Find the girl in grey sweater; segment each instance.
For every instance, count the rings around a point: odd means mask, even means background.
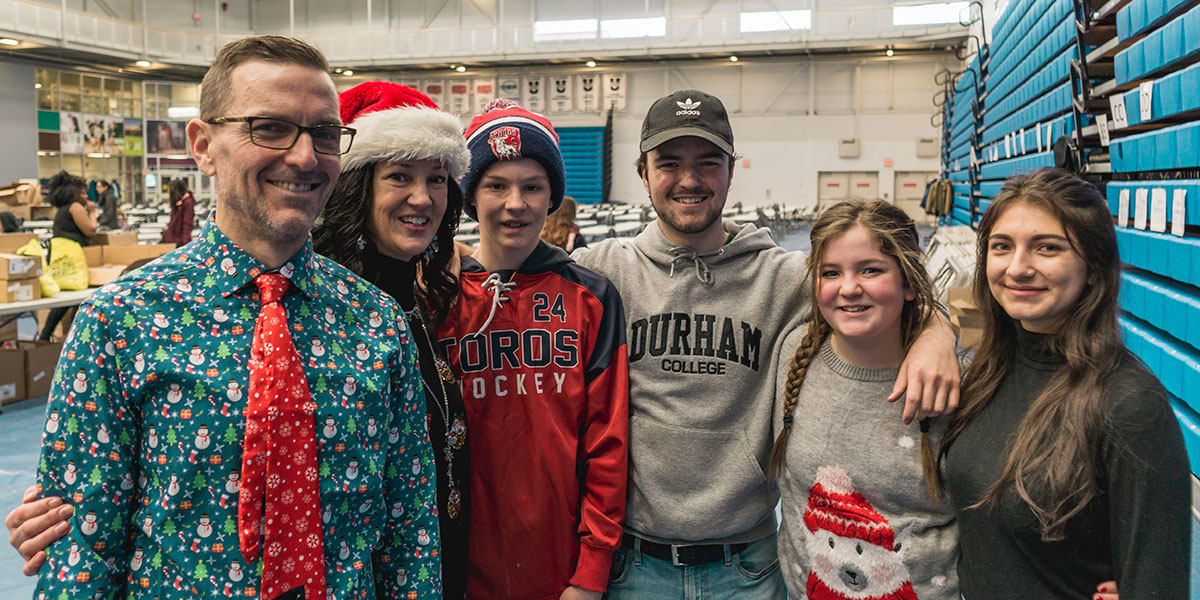
[[[935,302],[931,285],[920,261],[919,239],[914,224],[902,210],[881,201],[849,201],[830,208],[814,223],[808,269],[816,307],[807,326],[786,340],[783,356],[793,357],[781,383],[781,430],[772,455],[771,470],[779,476],[783,520],[779,537],[780,562],[791,598],[818,600],[926,599],[947,600],[959,598],[956,572],[957,540],[953,507],[937,497],[929,436],[941,434],[940,418],[904,425],[900,407],[885,402],[909,344],[934,315]]]

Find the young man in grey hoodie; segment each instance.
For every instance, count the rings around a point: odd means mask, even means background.
[[[629,486],[623,549],[615,555],[607,599],[687,598],[785,599],[776,550],[778,488],[765,475],[773,439],[772,416],[781,345],[787,333],[808,319],[804,254],[778,248],[767,229],[721,219],[736,159],[728,116],[719,99],[698,90],[681,90],[655,101],[643,122],[638,169],[658,219],[632,240],[610,240],[572,254],[576,261],[607,276],[622,294],[627,317],[630,378]],[[907,394],[905,421],[942,412],[957,405],[958,370],[953,333],[944,319],[921,335],[911,351],[890,399]]]

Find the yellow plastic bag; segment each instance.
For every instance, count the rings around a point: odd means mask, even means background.
[[[60,287],[50,274],[46,269],[39,278],[43,298],[52,297],[60,291]],[[42,247],[37,240],[31,240],[26,244],[17,249],[15,253],[20,255],[29,256],[34,256],[42,258],[44,263],[44,252]]]
[[[88,269],[82,247],[79,243],[69,239],[60,237],[51,238],[50,262],[47,270],[51,276],[58,284],[62,290],[82,290],[88,288]]]

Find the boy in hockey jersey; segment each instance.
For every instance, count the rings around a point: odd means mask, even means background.
[[[557,135],[546,118],[501,98],[473,119],[465,134],[472,155],[470,168],[462,183],[466,213],[480,223],[479,249],[463,259],[458,298],[436,336],[460,381],[473,437],[471,444],[473,505],[470,528],[468,597],[542,600],[599,598],[607,586],[612,557],[621,540],[627,478],[628,382],[624,314],[619,296],[608,279],[574,263],[563,251],[539,239],[544,220],[562,203],[565,176]]]

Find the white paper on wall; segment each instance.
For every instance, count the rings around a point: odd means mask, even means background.
[[[1164,232],[1166,229],[1168,204],[1167,199],[1167,189],[1159,187],[1153,189],[1151,194],[1150,213],[1150,230],[1156,232]]]
[[[1174,189],[1173,206],[1171,222],[1171,234],[1183,237],[1185,233],[1186,217],[1186,195],[1187,193],[1185,189]]]
[[[569,75],[563,76],[552,76],[550,79],[550,113],[565,113],[574,111],[573,97],[574,87],[574,77]]]
[[[496,97],[497,85],[495,79],[478,79],[473,81],[473,87],[474,113],[478,114]]]
[[[575,77],[577,96],[576,106],[578,111],[585,112],[596,112],[601,110],[601,99],[600,88],[602,84],[599,74],[591,73],[579,75]]]
[[[1142,82],[1139,87],[1140,117],[1143,122],[1150,121],[1153,117],[1152,107],[1154,90],[1154,81]]]
[[[1118,220],[1118,225],[1123,228],[1128,227],[1129,219],[1129,211],[1130,189],[1121,189],[1119,195]]]
[[[605,74],[603,77],[604,82],[603,93],[603,110],[611,109],[618,112],[626,110],[628,78],[626,74],[621,73],[619,74]]]
[[[527,77],[522,79],[521,86],[521,104],[528,110],[538,113],[542,113],[546,112],[546,93],[545,86],[546,82],[544,77]]]
[[[1106,147],[1110,145],[1110,137],[1108,117],[1104,114],[1100,114],[1096,116],[1096,121],[1102,147]]]
[[[521,85],[520,78],[516,77],[501,77],[498,81],[497,96],[520,102],[521,98]]]
[[[446,81],[440,80],[423,80],[421,90],[440,107],[447,107]]]
[[[1145,231],[1147,224],[1148,200],[1149,190],[1145,188],[1136,189],[1135,199],[1134,216],[1134,228]]]
[[[1128,120],[1123,93],[1116,93],[1109,97],[1110,107],[1113,119],[1114,129],[1120,129],[1128,126]]]
[[[462,115],[466,115],[472,108],[470,101],[471,82],[468,80],[450,80],[448,83],[449,99],[447,110],[453,114]]]

